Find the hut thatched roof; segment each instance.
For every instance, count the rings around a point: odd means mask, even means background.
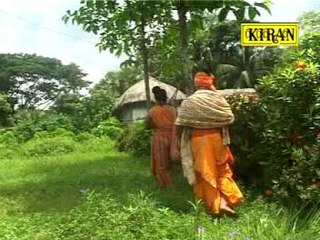
[[[124,92],[122,96],[120,98],[118,104],[118,106],[122,106],[126,104],[144,101],[146,101],[145,85],[144,80],[142,80],[132,86]],[[151,100],[155,101],[154,97],[151,91],[153,87],[158,86],[166,91],[169,99],[173,95],[176,90],[176,88],[168,84],[159,81],[152,77],[149,77],[149,81],[151,96]],[[179,90],[176,99],[178,100],[185,99],[186,95],[180,91]]]

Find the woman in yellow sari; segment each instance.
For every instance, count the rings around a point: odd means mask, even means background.
[[[218,93],[213,85],[215,81],[215,77],[208,72],[199,71],[195,76],[194,81],[197,91],[186,99],[182,104],[178,111],[178,117],[176,123],[179,126],[178,135],[181,139],[181,150],[182,164],[185,176],[193,187],[196,196],[202,200],[210,212],[217,214],[224,212],[231,214],[235,214],[234,207],[243,201],[243,196],[237,185],[232,178],[232,172],[230,166],[235,162],[228,146],[229,142],[228,127],[234,120],[231,108],[222,95]]]
[[[152,91],[155,97],[157,104],[151,109],[149,117],[149,125],[153,130],[152,144],[151,157],[151,167],[152,173],[159,183],[160,187],[168,187],[172,185],[171,170],[171,158],[170,153],[172,149],[172,144],[173,140],[176,136],[174,131],[175,127],[174,124],[176,117],[176,113],[175,108],[167,104],[167,94],[165,90],[158,87],[154,87]]]

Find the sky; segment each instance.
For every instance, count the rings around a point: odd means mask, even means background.
[[[81,0],[0,0],[0,53],[27,53],[56,58],[60,60],[65,64],[72,62],[78,65],[84,72],[88,74],[87,79],[93,82],[97,82],[103,78],[106,72],[119,69],[121,62],[125,60],[125,57],[118,58],[106,51],[100,53],[98,49],[95,45],[98,41],[98,37],[92,34],[84,32],[80,26],[70,24],[65,24],[61,19],[68,9],[75,10],[79,8]],[[288,22],[297,21],[297,17],[303,12],[317,9],[320,10],[320,0],[273,0],[273,5],[271,6],[272,16],[263,11],[259,21],[267,21]],[[250,0],[248,2],[255,2]]]

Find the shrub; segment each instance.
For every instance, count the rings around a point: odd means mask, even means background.
[[[37,157],[47,155],[55,155],[64,154],[72,152],[76,149],[76,142],[74,142],[72,138],[68,137],[52,137],[54,138],[38,139],[32,140],[25,144],[24,149],[24,153],[26,156]]]
[[[74,137],[75,140],[79,142],[93,141],[96,137],[93,135],[87,132],[83,132],[76,134]]]
[[[235,121],[230,128],[231,142],[231,148],[236,158],[235,171],[236,177],[240,178],[247,184],[254,184],[260,187],[264,187],[267,178],[262,170],[263,167],[258,157],[253,157],[254,151],[259,145],[261,141],[260,135],[256,133],[255,125],[262,120],[260,116],[261,114],[261,105],[256,95],[250,96],[243,95],[235,95],[227,99],[231,106],[235,117]]]
[[[123,126],[117,118],[112,117],[107,120],[100,123],[96,128],[92,129],[92,133],[97,136],[101,137],[103,136],[107,136],[115,140],[123,133]]]
[[[57,137],[74,137],[75,135],[76,134],[72,132],[62,128],[58,128],[53,131],[40,131],[35,133],[34,136],[35,139],[41,139]]]
[[[265,77],[260,81],[259,90],[261,97],[253,106],[251,103],[243,103],[236,112],[242,119],[235,127],[241,137],[241,142],[238,154],[242,157],[239,165],[248,163],[258,167],[253,169],[256,174],[260,170],[261,177],[257,180],[262,184],[274,188],[274,193],[279,196],[292,199],[299,199],[305,201],[317,201],[320,196],[320,173],[319,169],[320,165],[319,137],[320,131],[320,72],[317,63],[316,55],[313,51],[304,50],[302,51],[292,52],[287,65],[274,70],[272,74]],[[237,127],[241,126],[241,121],[247,122],[242,133]]]
[[[0,127],[7,127],[15,125],[13,124],[13,120],[12,115],[13,111],[12,108],[10,104],[10,100],[8,96],[1,93],[0,94]]]
[[[17,129],[15,131],[21,141],[25,141],[29,140],[34,137],[36,133],[44,131],[49,132],[53,132],[59,129],[64,129],[70,131],[74,130],[71,123],[70,119],[62,114],[58,114],[47,111],[29,110],[24,110],[19,112],[16,116],[18,125]]]
[[[0,133],[0,143],[7,144],[13,144],[17,143],[17,139],[13,131],[8,131]]]
[[[117,140],[116,146],[118,150],[122,151],[126,151],[139,155],[143,155],[148,156],[150,155],[151,145],[151,130],[146,129],[146,126],[144,122],[136,122],[126,127],[122,133]]]

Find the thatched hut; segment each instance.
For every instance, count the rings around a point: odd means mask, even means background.
[[[117,105],[118,110],[118,114],[122,121],[127,122],[131,122],[136,120],[142,118],[146,117],[147,112],[146,107],[146,101],[145,84],[143,79],[126,90],[120,98]],[[159,81],[152,77],[149,78],[150,92],[153,87],[158,86],[166,90],[167,94],[169,98],[176,92],[176,88],[168,84]],[[176,100],[182,100],[186,98],[186,95],[179,90],[177,94]],[[151,99],[154,103],[155,100],[153,95],[151,91]]]

